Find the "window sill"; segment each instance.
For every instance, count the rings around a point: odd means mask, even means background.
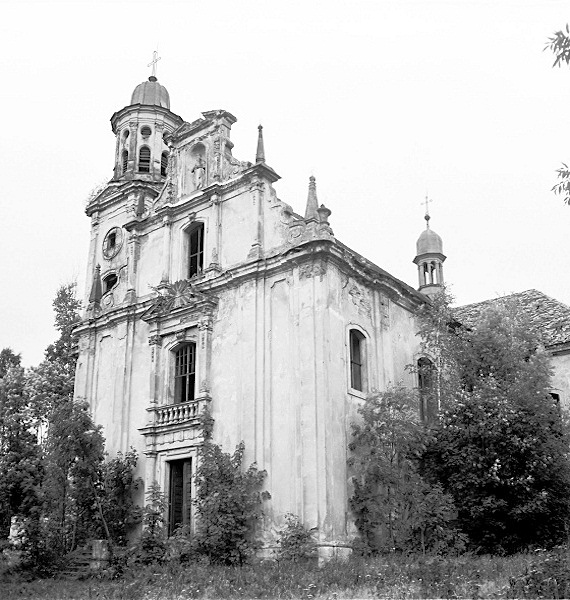
[[[348,389],[348,394],[357,398],[365,400],[369,392],[365,392],[361,391],[351,388]]]

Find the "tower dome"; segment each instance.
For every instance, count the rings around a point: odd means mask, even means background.
[[[417,246],[417,255],[432,253],[443,254],[443,247],[442,238],[435,232],[429,228],[429,222],[428,227],[422,232],[417,241],[416,248]],[[426,215],[426,222],[430,215]]]
[[[169,94],[165,87],[158,83],[156,76],[150,76],[148,80],[138,85],[133,92],[131,99],[131,105],[135,104],[160,106],[167,109],[170,109],[170,101]]]
[[[419,286],[419,290],[429,296],[438,293],[443,287],[443,263],[447,257],[443,253],[443,247],[442,238],[429,227],[430,215],[426,212],[425,218],[426,222],[426,228],[419,237],[416,244],[417,254],[413,262],[418,266]]]

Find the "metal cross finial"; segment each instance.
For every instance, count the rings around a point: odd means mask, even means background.
[[[153,51],[153,60],[146,66],[152,66],[152,76],[156,78],[156,64],[161,58],[162,57],[158,57],[158,53],[157,51]]]
[[[425,205],[426,216],[427,214],[429,217],[429,203],[433,202],[433,200],[428,198],[427,194],[425,198],[425,200],[420,203]]]

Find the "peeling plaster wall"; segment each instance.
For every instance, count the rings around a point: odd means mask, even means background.
[[[562,407],[568,411],[570,408],[570,353],[551,357],[551,364],[553,368],[552,387],[552,391],[558,393],[560,396],[560,403]]]

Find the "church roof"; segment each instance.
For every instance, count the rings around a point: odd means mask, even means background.
[[[417,256],[430,253],[443,254],[443,247],[442,238],[435,232],[429,228],[426,228],[419,237],[417,241]]]
[[[158,83],[156,77],[152,76],[147,80],[138,85],[133,92],[131,99],[131,105],[138,104],[160,106],[167,109],[170,109],[170,101],[169,94],[165,87]]]
[[[570,343],[570,306],[563,303],[535,289],[525,291],[455,308],[453,312],[458,321],[467,326],[473,325],[483,311],[491,306],[507,304],[514,301],[529,318],[531,322],[542,335],[547,347]]]

